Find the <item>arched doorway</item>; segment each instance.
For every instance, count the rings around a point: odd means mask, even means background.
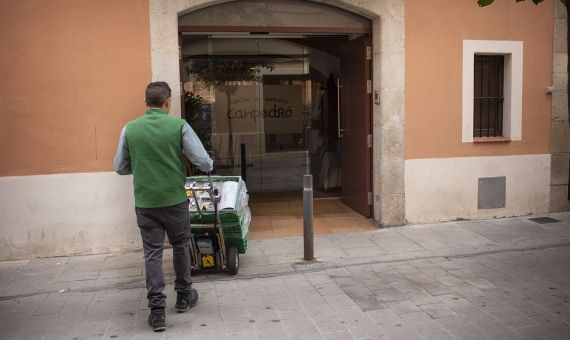
[[[294,0],[265,1],[245,0],[208,7],[179,17],[182,93],[182,116],[191,124],[215,158],[216,173],[223,175],[243,175],[252,197],[252,212],[260,216],[266,208],[273,215],[301,214],[302,175],[312,173],[316,199],[327,199],[317,205],[316,216],[334,209],[347,218],[353,211],[370,218],[372,210],[368,200],[372,189],[371,162],[371,48],[370,43],[371,23],[368,19],[330,6]]]
[[[403,184],[404,172],[403,162],[404,70],[403,48],[404,26],[404,0],[394,0],[373,1],[356,4],[349,0],[326,0],[322,1],[291,1],[311,8],[314,15],[318,6],[325,6],[338,13],[361,14],[365,17],[372,42],[373,66],[372,89],[375,93],[375,104],[371,107],[374,136],[372,140],[367,136],[366,141],[367,145],[373,144],[372,155],[374,168],[372,172],[374,196],[365,198],[372,204],[374,220],[382,225],[395,225],[403,223],[405,215],[404,210],[404,188]],[[245,3],[243,1],[195,0],[149,0],[149,7],[151,30],[151,57],[152,75],[154,80],[165,80],[172,84],[173,96],[180,94],[182,86],[178,62],[180,54],[176,32],[179,27],[179,18],[190,13],[214,8],[230,3]],[[304,33],[326,35],[325,28],[329,33],[345,34],[350,33],[345,31],[328,30],[335,25],[313,23],[322,21],[313,20],[310,26],[316,31],[279,31],[279,27],[291,28],[296,26],[274,20],[265,23],[266,27],[272,27],[276,30],[266,30],[258,32],[246,29],[239,30],[235,28],[246,24],[238,18],[245,16],[236,12],[222,18],[224,26],[234,25],[229,34],[249,32],[257,33],[286,34],[292,35]],[[180,113],[180,103],[173,103],[172,114]],[[255,11],[246,14],[246,21],[255,18]],[[209,32],[203,30],[198,33],[225,33],[220,30]],[[289,16],[300,16],[298,12],[290,11]],[[279,1],[266,1],[272,4]],[[336,19],[335,24],[343,21]]]

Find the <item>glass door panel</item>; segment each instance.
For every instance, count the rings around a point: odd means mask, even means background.
[[[246,170],[248,183],[252,187],[260,186],[261,181],[259,172],[247,170],[260,167],[259,123],[256,112],[260,109],[258,97],[259,97],[260,79],[256,68],[258,64],[258,46],[257,39],[230,39],[193,36],[186,36],[183,40],[184,72],[188,80],[184,84],[185,92],[199,98],[206,113],[208,124],[195,121],[192,125],[214,157],[215,173],[222,175],[241,175]],[[186,119],[195,115],[185,112]]]
[[[302,176],[306,173],[308,156],[306,152],[308,148],[307,128],[310,121],[306,118],[310,107],[310,97],[307,93],[309,83],[306,50],[302,43],[302,39],[259,39],[259,46],[260,55],[270,58],[272,68],[262,70],[263,82],[262,80],[263,129],[261,133],[265,141],[265,149],[261,156],[263,170],[262,179],[264,192],[279,191],[297,191],[302,189]]]
[[[215,173],[222,175],[239,175],[246,173],[248,188],[251,192],[294,191],[302,189],[302,176],[310,171],[310,156],[308,152],[310,144],[311,102],[312,95],[307,49],[298,39],[285,39],[217,38],[198,36],[183,36],[183,76],[185,99],[185,116],[215,159]]]

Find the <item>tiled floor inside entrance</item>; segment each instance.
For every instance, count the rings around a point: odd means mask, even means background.
[[[284,197],[270,198],[264,197],[260,198],[252,197],[249,204],[252,214],[252,220],[250,227],[249,239],[256,240],[274,238],[303,236],[303,206],[302,197]],[[344,204],[340,198],[329,198],[325,199],[315,199],[314,204],[314,235],[337,234],[376,229],[377,228],[370,219],[364,217]]]

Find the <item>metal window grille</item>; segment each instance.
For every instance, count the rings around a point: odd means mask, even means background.
[[[504,94],[503,96],[504,78],[504,55],[475,55],[474,72],[474,129],[473,133],[474,137],[497,137],[502,136]]]

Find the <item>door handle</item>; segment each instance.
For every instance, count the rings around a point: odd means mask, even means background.
[[[342,137],[342,132],[346,131],[346,129],[342,129],[341,126],[341,117],[340,98],[340,88],[344,87],[340,84],[340,79],[338,78],[336,79],[337,93],[337,127],[338,125],[337,134],[337,135],[340,140],[343,136]]]

